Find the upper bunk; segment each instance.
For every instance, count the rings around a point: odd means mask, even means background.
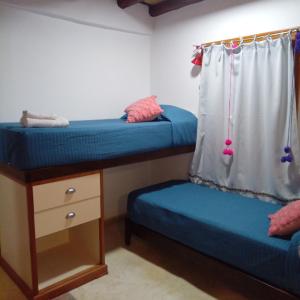
[[[162,105],[164,112],[160,118],[151,122],[133,123],[127,123],[126,118],[101,120],[79,121],[70,122],[70,126],[65,128],[24,128],[18,123],[0,123],[0,171],[26,182],[48,179],[54,177],[69,175],[73,173],[91,171],[131,163],[154,159],[193,151],[195,146],[197,126],[197,118],[189,111],[170,105]]]

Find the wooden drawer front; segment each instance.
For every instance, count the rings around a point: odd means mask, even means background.
[[[61,207],[55,208],[40,212],[35,213],[35,232],[36,238],[42,237],[55,232],[69,228],[83,223],[100,218],[100,197],[96,197],[91,199],[90,199],[67,205]],[[71,213],[75,213],[74,217],[68,219],[66,216]]]
[[[79,177],[64,180],[48,183],[33,186],[34,211],[37,212],[71,203],[82,200],[100,196],[100,173]]]

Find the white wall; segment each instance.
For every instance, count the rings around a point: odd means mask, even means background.
[[[13,1],[15,5],[0,2],[0,42],[1,46],[0,65],[0,122],[18,120],[22,111],[26,109],[39,112],[60,114],[70,119],[94,119],[116,117],[121,116],[125,106],[139,98],[150,94],[150,46],[152,30],[152,21],[148,15],[146,7],[139,5],[134,9],[125,11],[118,8],[115,2],[110,0],[99,0],[61,1],[41,0],[39,1]]]
[[[63,115],[70,119],[96,119],[122,116],[125,105],[133,101],[150,94],[151,44],[153,29],[153,19],[149,17],[145,6],[140,5],[124,10],[119,9],[114,0],[80,0],[76,1],[64,0],[57,1],[43,0],[26,1],[22,0],[0,2],[0,122],[17,121],[23,109],[46,113],[51,112]],[[170,178],[181,178],[186,176],[187,166],[186,155],[176,156],[176,165],[168,172],[166,164],[171,159],[136,164],[108,169],[104,171],[105,216],[109,218],[126,213],[126,197],[131,190]],[[179,167],[181,160],[184,167]]]
[[[0,1],[0,122],[19,120],[22,110],[26,109],[39,112],[60,114],[70,119],[96,119],[122,116],[124,107],[133,101],[150,94],[150,45],[153,26],[153,20],[148,16],[146,7],[139,5],[127,10],[120,10],[115,2],[110,0],[96,0],[64,1],[37,0],[33,1],[7,1],[9,5]],[[109,218],[125,212],[126,201],[125,196],[130,190],[150,184],[151,163],[147,162],[139,164],[105,170],[105,199],[106,217]]]
[[[186,153],[188,154],[183,154],[151,161],[150,168],[150,180],[151,184],[154,184],[170,180],[183,179],[188,179],[189,167],[194,153]]]
[[[164,102],[168,102],[185,108],[197,114],[198,108],[198,86],[199,78],[197,75],[197,68],[193,68],[191,61],[191,57],[193,49],[192,45],[245,35],[293,27],[300,26],[299,12],[300,10],[300,0],[225,0],[209,0],[188,6],[180,10],[171,12],[165,15],[155,18],[155,28],[152,43],[152,61],[151,90],[153,94],[159,95]]]

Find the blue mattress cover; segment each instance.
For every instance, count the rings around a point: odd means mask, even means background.
[[[128,123],[123,119],[94,120],[90,121],[76,121],[70,122],[70,126],[66,128],[22,128],[19,123],[4,123],[0,124],[0,161],[11,165],[19,169],[24,170],[50,166],[62,165],[87,161],[109,159],[127,155],[158,150],[164,148],[195,144],[197,127],[197,119],[193,114],[183,109],[169,105],[162,105],[164,112],[162,118],[157,121],[138,123]]]
[[[225,192],[184,181],[171,181],[142,189],[130,193],[128,200],[128,217],[135,222],[191,247],[201,252],[219,259],[250,273],[255,276],[273,284],[299,294],[300,267],[298,250],[300,246],[300,233],[288,239],[267,236],[269,224],[268,215],[275,212],[282,206],[278,204],[268,203],[257,199],[244,197],[238,194]]]

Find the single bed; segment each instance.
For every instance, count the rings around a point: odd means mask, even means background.
[[[133,191],[128,197],[127,236],[127,244],[130,240],[131,229],[138,225],[156,232],[190,247],[195,250],[225,262],[279,288],[289,291],[300,296],[300,232],[295,233],[292,237],[282,238],[268,236],[268,228],[269,224],[268,215],[280,209],[280,204],[268,203],[257,199],[244,197],[235,193],[224,192],[201,185],[194,184],[186,181],[172,181]]]
[[[183,109],[169,105],[162,105],[164,112],[161,118],[152,122],[134,123],[127,123],[125,118],[116,119],[85,121],[75,121],[71,122],[69,127],[65,128],[23,128],[17,123],[4,123],[0,124],[0,162],[13,167],[19,170],[28,170],[87,162],[111,159],[163,149],[173,148],[191,145],[195,145],[197,125],[197,119],[193,114]]]

